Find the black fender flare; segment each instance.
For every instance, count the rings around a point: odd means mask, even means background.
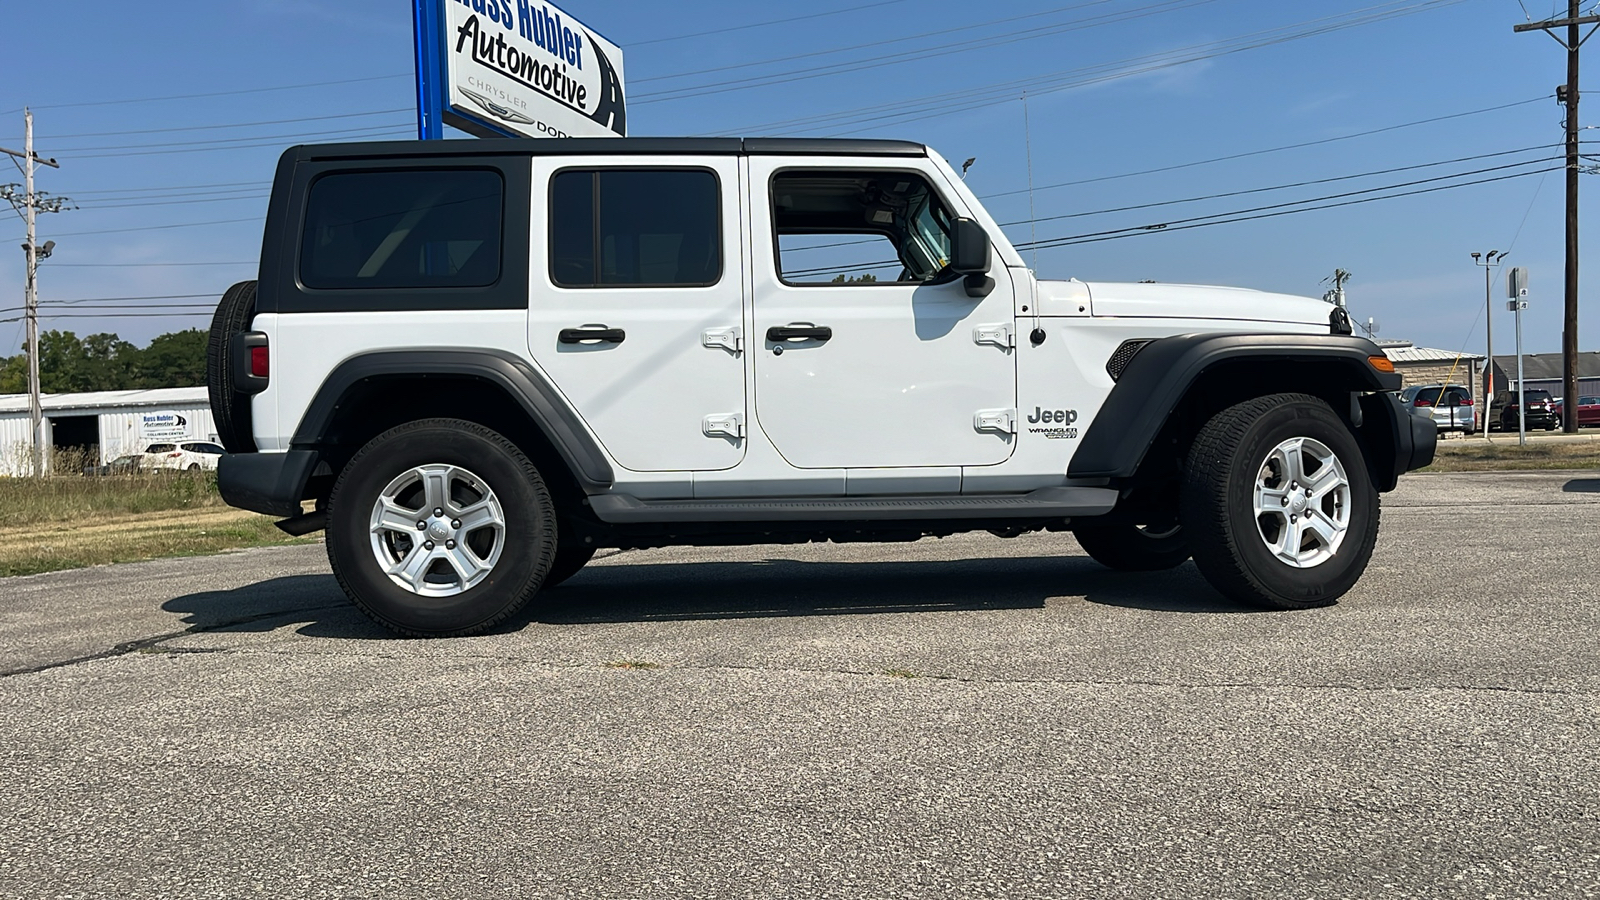
[[[346,395],[359,383],[376,378],[418,376],[464,376],[483,380],[498,386],[513,398],[549,441],[585,492],[593,495],[611,489],[615,472],[600,447],[553,385],[526,360],[508,352],[488,349],[423,348],[370,352],[347,359],[332,370],[305,411],[290,442],[295,449],[311,449],[323,442]]]
[[[1155,340],[1142,347],[1128,362],[1069,463],[1067,475],[1073,478],[1125,478],[1133,476],[1159,433],[1193,384],[1209,369],[1223,363],[1332,363],[1348,376],[1332,388],[1345,393],[1396,391],[1401,385],[1400,375],[1376,370],[1368,359],[1385,355],[1379,347],[1365,338],[1337,335],[1204,333],[1179,335]]]

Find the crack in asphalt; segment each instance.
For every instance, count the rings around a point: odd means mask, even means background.
[[[185,636],[224,630],[235,626],[310,612],[341,608],[344,604],[332,604],[321,606],[284,610],[241,617],[207,625],[197,625],[178,631],[119,643],[105,651],[18,669],[0,671],[0,678],[29,674],[137,653],[178,655],[199,653],[228,652],[222,648],[168,648],[159,646],[168,641]]]

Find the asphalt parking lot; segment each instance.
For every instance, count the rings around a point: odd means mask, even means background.
[[[604,558],[499,634],[451,641],[393,640],[345,604],[317,545],[0,579],[0,897],[1279,898],[1600,897],[1600,552],[1600,474],[1410,476],[1386,502],[1378,553],[1362,584],[1337,607],[1297,614],[1253,612],[1221,600],[1190,565],[1159,575],[1113,575],[1086,559],[1070,536],[969,536],[901,545],[814,546],[636,552]]]

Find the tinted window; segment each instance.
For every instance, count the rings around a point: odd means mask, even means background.
[[[706,286],[718,282],[722,272],[718,181],[712,172],[667,170],[570,170],[559,173],[551,180],[550,273],[553,283],[567,287],[630,286]]]
[[[171,452],[177,449],[175,444],[154,444],[147,447],[145,453],[166,453]]]
[[[406,170],[330,174],[317,180],[310,189],[300,265],[301,282],[310,288],[323,289],[487,286],[497,281],[500,271],[503,181],[497,172],[478,170]]]
[[[1527,400],[1531,402],[1550,401],[1552,396],[1548,391],[1542,390],[1537,390],[1529,389],[1525,394]]]

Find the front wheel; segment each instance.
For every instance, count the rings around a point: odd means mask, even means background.
[[[1097,525],[1082,525],[1074,528],[1074,536],[1090,557],[1109,568],[1120,571],[1158,571],[1174,568],[1190,558],[1190,549],[1182,527],[1173,522],[1158,526],[1144,526],[1129,524]]]
[[[514,443],[484,426],[462,420],[428,418],[396,427],[369,441],[344,467],[329,498],[327,549],[335,576],[353,602],[373,619],[399,633],[416,636],[453,636],[477,633],[498,624],[519,610],[543,584],[556,549],[556,519],[551,497],[538,470]]]
[[[1196,565],[1211,584],[1231,599],[1275,609],[1305,609],[1333,604],[1356,583],[1369,562],[1379,529],[1379,498],[1368,474],[1361,448],[1345,424],[1323,400],[1304,394],[1280,394],[1248,400],[1218,413],[1200,431],[1185,463],[1179,520],[1187,533]]]

